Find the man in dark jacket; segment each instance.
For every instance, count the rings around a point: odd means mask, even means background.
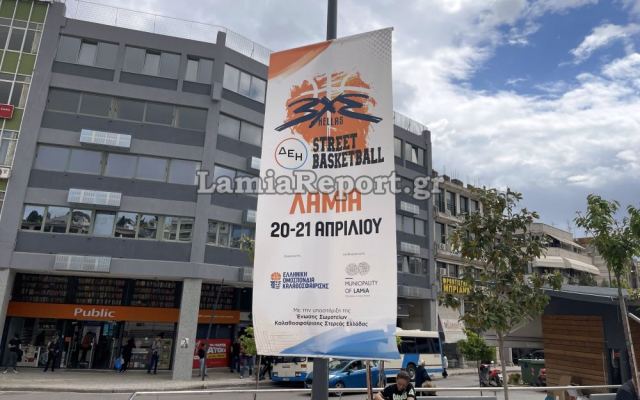
[[[629,380],[623,385],[619,388],[616,395],[615,400],[638,400],[637,394],[632,380]]]
[[[54,372],[55,367],[58,362],[61,351],[61,342],[60,338],[56,332],[53,338],[49,341],[47,345],[48,355],[46,364],[43,372],[47,372],[48,369],[51,368],[51,372]]]
[[[418,367],[416,368],[415,377],[415,387],[418,388],[424,387],[423,386],[426,381],[431,381],[431,379],[426,369],[426,362],[425,360],[421,360]]]

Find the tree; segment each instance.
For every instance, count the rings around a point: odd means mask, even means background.
[[[466,297],[465,311],[461,318],[466,327],[479,332],[494,331],[497,337],[503,376],[505,400],[509,399],[505,354],[505,338],[514,327],[541,314],[549,300],[544,291],[544,286],[549,284],[557,290],[561,285],[561,278],[559,274],[527,274],[528,265],[535,259],[541,256],[546,248],[546,241],[541,237],[531,233],[528,227],[539,218],[537,213],[529,211],[525,208],[515,209],[523,195],[508,189],[505,193],[492,189],[476,189],[482,208],[482,212],[476,211],[464,215],[462,221],[452,235],[452,244],[464,258],[482,262],[485,266],[477,278],[466,270],[463,277],[470,289]],[[452,295],[444,295],[443,302],[446,306],[458,308],[462,300]]]
[[[253,266],[255,251],[255,240],[249,236],[243,235],[240,239],[240,245],[242,249],[246,252],[249,258],[251,265]]]
[[[478,372],[480,380],[480,365],[482,361],[493,360],[495,359],[495,348],[488,346],[482,336],[475,332],[469,329],[465,329],[466,340],[462,340],[458,341],[458,347],[462,355],[467,359],[472,361],[476,361],[476,369]]]
[[[620,219],[616,217],[621,205],[615,201],[609,201],[591,193],[587,198],[587,209],[585,214],[579,213],[575,220],[577,225],[593,236],[593,244],[606,263],[609,271],[613,275],[618,293],[618,303],[624,330],[626,346],[631,369],[633,382],[637,392],[640,396],[640,388],[638,384],[638,371],[629,324],[625,298],[622,290],[623,286],[629,287],[628,275],[633,262],[633,257],[640,255],[640,210],[631,206],[627,207],[627,215]]]
[[[253,327],[247,327],[243,335],[239,339],[243,350],[245,354],[253,356],[257,354]]]

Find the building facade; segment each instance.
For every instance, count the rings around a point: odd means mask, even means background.
[[[41,348],[56,331],[65,337],[61,366],[72,368],[111,368],[124,342],[133,337],[136,343],[132,368],[145,368],[152,338],[162,335],[164,347],[160,368],[172,369],[174,379],[190,379],[195,341],[208,335],[226,345],[251,323],[252,267],[242,238],[253,237],[257,196],[249,194],[206,194],[197,192],[196,170],[210,171],[210,177],[258,176],[267,71],[263,48],[219,27],[204,27],[209,41],[161,34],[160,23],[153,24],[155,32],[147,32],[145,26],[127,25],[126,10],[116,10],[118,21],[94,20],[111,14],[66,9],[62,2],[49,5],[18,144],[0,221],[0,329],[4,346],[6,338],[18,333],[25,345],[24,366],[42,363]],[[400,327],[436,329],[436,297],[430,200],[402,194],[397,196],[398,297]],[[396,117],[396,165],[401,184],[412,188],[412,178],[431,175],[431,147],[429,131],[398,113]],[[75,7],[96,7],[93,3],[78,2]]]
[[[35,1],[29,1],[3,0],[0,4],[0,213],[5,194],[8,180],[10,176],[17,142],[20,135],[22,118],[27,101],[43,28],[48,7],[47,3]]]

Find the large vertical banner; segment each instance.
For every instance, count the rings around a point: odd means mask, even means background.
[[[391,359],[398,358],[395,336],[397,309],[395,199],[390,187],[373,189],[373,180],[382,181],[394,177],[393,118],[391,74],[391,28],[271,54],[261,161],[261,179],[278,194],[261,194],[258,199],[254,269],[253,317],[258,353],[265,355],[317,356],[345,358]],[[295,190],[286,192],[287,182],[294,182]]]

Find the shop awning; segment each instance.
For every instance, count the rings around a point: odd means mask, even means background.
[[[588,273],[596,275],[599,275],[600,273],[599,269],[593,265],[576,260],[575,259],[565,258],[565,261],[569,264],[569,268],[579,271]]]
[[[561,242],[569,245],[574,246],[580,249],[584,249],[584,247],[575,242],[574,241],[563,238],[559,235],[555,235],[551,233],[547,232],[543,233]]]
[[[563,257],[557,256],[544,256],[537,258],[534,262],[534,267],[542,267],[551,268],[564,269],[568,268],[565,262]]]

